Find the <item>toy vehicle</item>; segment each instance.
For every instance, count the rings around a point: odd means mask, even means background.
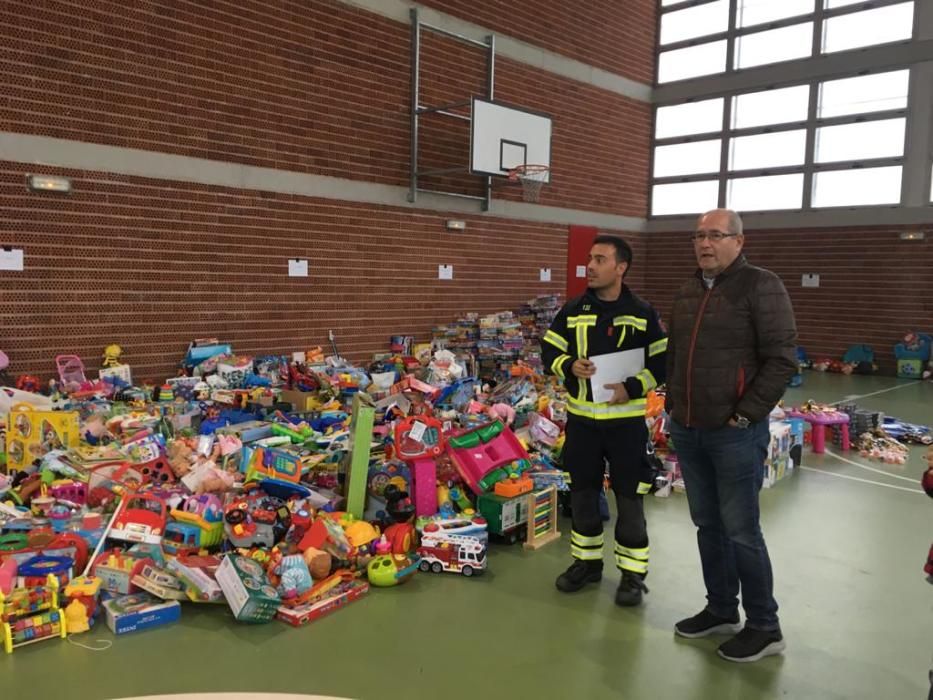
[[[256,546],[272,547],[285,536],[291,523],[291,514],[284,500],[275,496],[267,495],[261,488],[243,496],[227,506],[224,515],[224,531],[228,540],[236,548],[248,548]]]
[[[496,494],[481,494],[477,499],[477,507],[482,516],[487,520],[489,533],[505,539],[508,543],[513,544],[525,536],[528,517],[528,497],[524,495],[513,497],[507,497]]]
[[[182,501],[179,506],[171,511],[172,522],[168,523],[162,544],[165,551],[171,554],[177,554],[181,551],[197,551],[218,546],[222,543],[224,533],[223,518],[220,501],[216,496],[208,494],[193,496]]]
[[[460,573],[466,577],[470,577],[485,570],[486,566],[486,547],[484,543],[474,537],[441,533],[431,533],[424,536],[417,553],[421,558],[419,568],[425,572],[430,571],[436,573],[444,571]]]
[[[148,493],[136,493],[129,496],[128,500],[117,516],[109,536],[117,540],[155,544],[160,544],[166,528],[168,517],[168,506],[163,499]]]

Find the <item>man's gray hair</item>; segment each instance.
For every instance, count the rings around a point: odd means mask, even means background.
[[[736,211],[729,209],[714,209],[703,214],[698,218],[698,222],[711,214],[717,213],[726,215],[728,223],[728,233],[739,235],[743,235],[743,222],[740,216]]]

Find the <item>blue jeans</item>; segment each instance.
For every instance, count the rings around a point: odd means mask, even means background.
[[[746,429],[727,426],[717,429],[687,428],[672,420],[670,431],[685,483],[691,516],[698,529],[697,537],[707,595],[709,613],[728,619],[737,613],[740,585],[747,627],[768,631],[779,630],[778,606],[773,596],[773,578],[770,560],[759,522],[759,492],[763,484],[764,466],[770,439],[768,420],[752,424]]]

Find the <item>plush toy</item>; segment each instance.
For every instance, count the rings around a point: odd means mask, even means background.
[[[102,366],[106,368],[118,367],[121,363],[119,362],[123,351],[120,345],[112,344],[106,347],[103,352]]]
[[[821,359],[814,360],[812,364],[812,369],[816,371],[823,372],[828,371],[831,363],[831,360],[827,358],[819,358]]]
[[[195,459],[195,451],[185,439],[178,439],[169,443],[167,447],[167,455],[172,470],[177,477],[180,478],[186,475],[191,471],[192,465]]]

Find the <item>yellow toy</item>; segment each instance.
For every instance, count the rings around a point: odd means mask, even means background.
[[[123,352],[121,346],[115,344],[111,344],[104,349],[102,366],[109,368],[120,366],[120,358]]]
[[[64,610],[64,616],[69,634],[77,634],[89,631],[88,612],[86,607],[79,599],[74,599]]]
[[[59,583],[57,578],[50,574],[45,586],[13,589],[9,595],[4,595],[0,590],[0,634],[6,654],[12,653],[15,648],[54,638],[65,638],[67,633],[67,624],[59,604]]]
[[[79,415],[77,411],[46,411],[36,410],[28,404],[20,403],[14,405],[10,411],[6,437],[7,471],[12,472],[20,471],[31,465],[34,460],[41,457],[51,450],[77,447],[80,440]]]

